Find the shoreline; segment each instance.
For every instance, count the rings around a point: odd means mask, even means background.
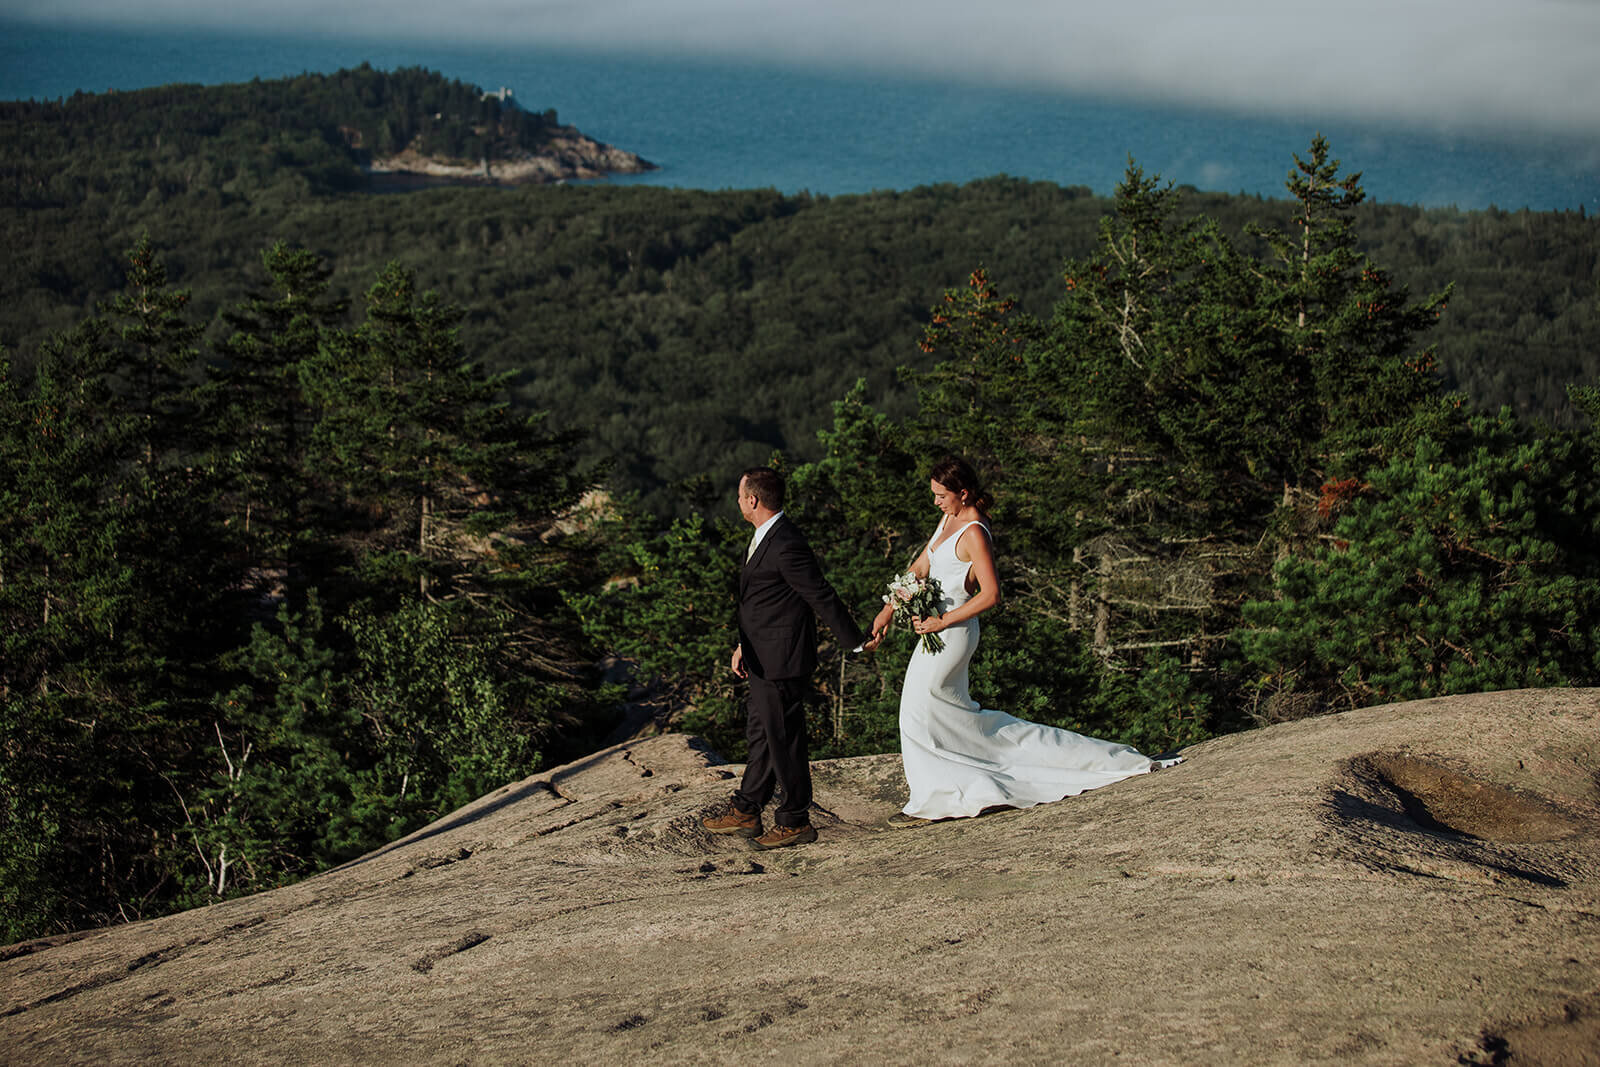
[[[567,126],[536,151],[527,151],[512,159],[484,160],[476,164],[421,155],[408,149],[394,156],[373,160],[363,167],[375,189],[397,191],[441,185],[476,185],[510,187],[528,184],[552,184],[575,180],[595,180],[618,174],[638,174],[659,169],[658,165],[628,151],[595,141]]]

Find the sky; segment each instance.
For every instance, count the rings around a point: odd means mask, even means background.
[[[0,14],[34,21],[270,29],[364,37],[409,37],[628,50],[869,69],[940,79],[986,81],[1285,116],[1309,114],[1414,122],[1447,129],[1600,139],[1600,0],[1096,0],[550,0],[370,0],[358,5],[318,0],[0,0]]]

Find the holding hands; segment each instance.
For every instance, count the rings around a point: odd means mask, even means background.
[[[873,620],[870,639],[862,646],[864,651],[875,651],[883,642],[894,619],[894,606],[887,603]],[[912,615],[910,619],[911,627],[917,635],[935,634],[947,628],[950,623],[941,615]]]
[[[864,651],[874,651],[880,646],[886,635],[893,616],[893,608],[886,603],[883,608],[873,620],[871,628],[871,635],[868,641],[862,646]]]

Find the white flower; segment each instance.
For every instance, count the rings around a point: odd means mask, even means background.
[[[898,575],[887,584],[888,593],[883,596],[883,602],[892,606],[894,620],[912,627],[914,618],[935,616],[942,613],[942,590],[938,581],[932,577],[920,578],[913,572],[908,571]],[[944,642],[936,633],[922,634],[921,644],[930,652],[939,652],[944,646]]]

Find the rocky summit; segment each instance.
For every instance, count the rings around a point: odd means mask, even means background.
[[[28,942],[0,950],[0,1046],[8,1063],[694,1062],[1061,1063],[1598,1063],[1600,1025],[1600,690],[1544,690],[1456,697],[1353,711],[1215,739],[1188,749],[1184,764],[1051,805],[904,830],[882,828],[905,798],[896,755],[817,763],[817,843],[768,853],[701,830],[700,817],[725,803],[738,770],[684,735],[634,740],[502,789],[364,858],[290,887],[151,921]]]

